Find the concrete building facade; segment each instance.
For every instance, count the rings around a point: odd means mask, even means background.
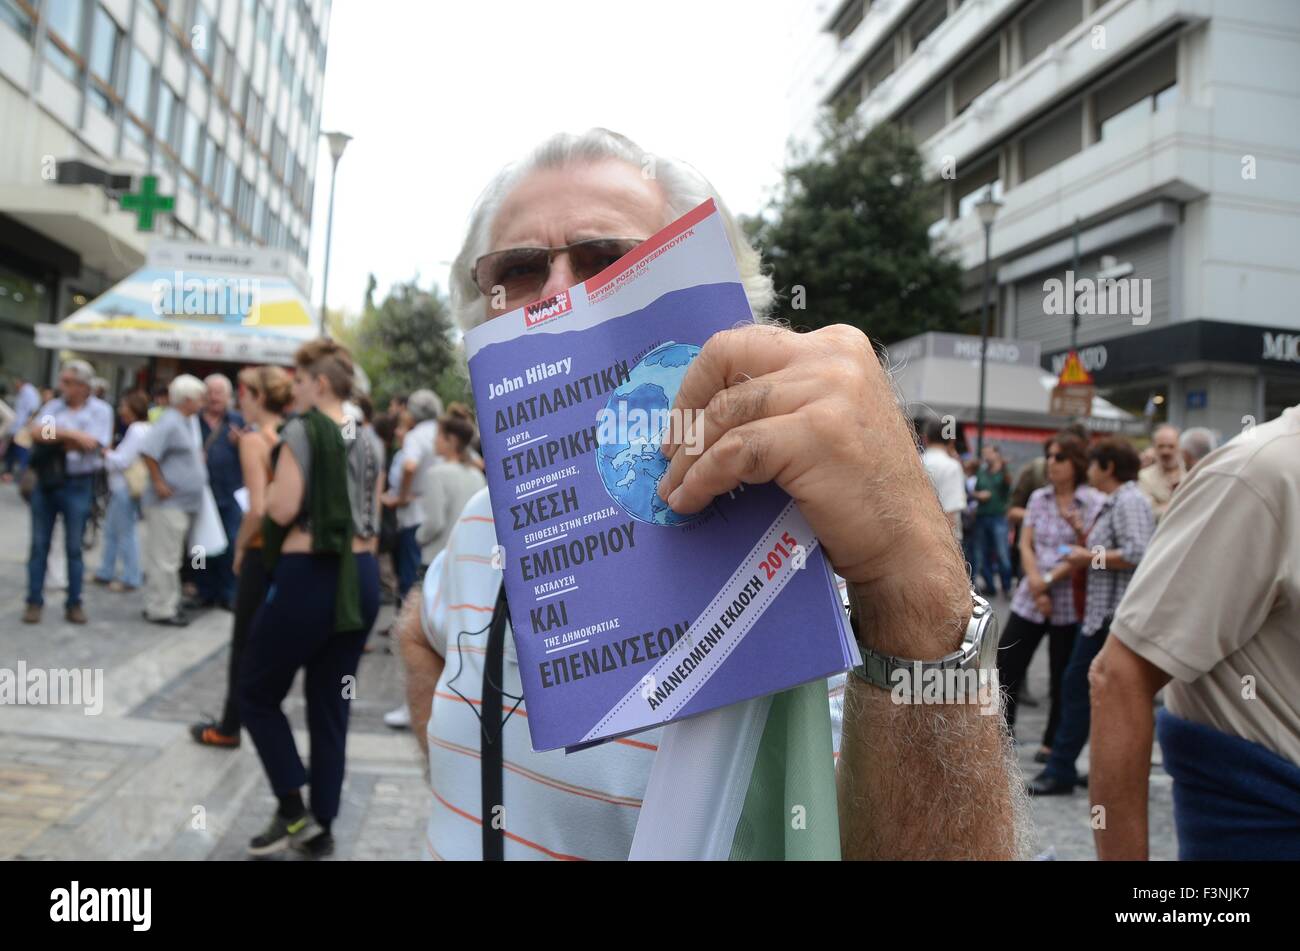
[[[799,52],[788,102],[796,138],[812,136],[817,113],[836,102],[855,109],[868,125],[899,123],[913,133],[931,174],[945,185],[930,233],[957,252],[967,273],[966,308],[980,307],[985,236],[974,205],[989,193],[1002,202],[992,233],[996,334],[1041,343],[1044,367],[1057,371],[1071,342],[1072,313],[1077,312],[1080,355],[1106,397],[1123,408],[1184,425],[1207,425],[1229,436],[1300,401],[1300,2],[1274,0],[805,0],[791,26]]]

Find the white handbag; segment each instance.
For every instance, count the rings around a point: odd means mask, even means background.
[[[214,495],[209,487],[204,486],[201,504],[192,524],[190,536],[190,551],[199,546],[205,557],[214,557],[223,554],[230,545],[218,510]]]

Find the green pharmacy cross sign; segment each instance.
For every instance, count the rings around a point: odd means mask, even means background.
[[[137,216],[137,228],[141,231],[153,231],[155,213],[171,211],[174,207],[174,197],[157,194],[157,176],[145,176],[141,182],[139,194],[123,194],[120,198],[120,207],[124,210],[135,212]]]

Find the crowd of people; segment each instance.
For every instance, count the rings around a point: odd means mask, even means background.
[[[1078,752],[1091,742],[1090,799],[1109,810],[1096,839],[1101,857],[1145,857],[1147,773],[1156,729],[1174,782],[1179,845],[1185,857],[1300,856],[1300,504],[1300,406],[1215,448],[1209,433],[1157,428],[1147,464],[1126,440],[1066,427],[1013,479],[996,445],[976,460],[960,459],[954,434],[936,423],[917,437],[866,334],[842,324],[804,333],[761,323],[713,335],[686,373],[677,402],[708,413],[708,444],[700,456],[675,455],[657,490],[676,512],[690,515],[745,483],[774,482],[792,495],[847,590],[853,630],[863,645],[901,665],[944,660],[985,629],[971,585],[1010,599],[997,664],[1006,693],[1005,720],[967,697],[904,704],[863,673],[847,678],[836,709],[838,817],[845,858],[1013,858],[1024,854],[1024,787],[1010,740],[1032,652],[1048,638],[1052,709],[1030,794],[1070,794],[1085,780],[1075,772]],[[313,856],[329,854],[342,783],[349,694],[339,684],[355,674],[389,577],[402,609],[392,632],[404,663],[408,704],[390,722],[408,721],[427,758],[431,797],[426,849],[431,858],[627,858],[660,733],[656,730],[573,753],[531,751],[519,668],[508,645],[501,678],[489,678],[485,638],[510,630],[493,522],[470,412],[422,389],[373,416],[345,348],[321,339],[299,350],[292,375],[271,366],[240,371],[236,414],[229,381],[177,376],[164,391],[128,394],[119,402],[120,438],[88,364],[73,359],[60,369],[59,390],[11,428],[12,466],[30,491],[32,529],[26,621],[39,621],[55,522],[65,524],[68,621],[81,624],[82,530],[98,473],[107,470],[117,503],[111,560],[95,576],[123,593],[142,587],[145,618],[182,626],[195,608],[234,608],[228,697],[222,720],[194,725],[196,742],[229,750],[248,729],[279,806],[249,850],[259,855],[294,846]],[[489,182],[452,271],[452,308],[464,329],[588,280],[613,260],[569,250],[603,235],[642,240],[710,198],[719,210],[752,310],[763,321],[774,295],[758,255],[716,191],[693,168],[649,153],[608,129],[553,137]],[[311,762],[304,767],[282,705],[298,671],[305,671]],[[234,541],[197,565],[187,544],[200,528]],[[510,293],[496,294],[493,265],[510,260]]]
[[[26,624],[42,621],[47,567],[64,566],[64,619],[76,625],[89,621],[82,600],[86,524],[97,494],[103,495],[102,549],[91,579],[114,594],[140,593],[143,619],[162,626],[186,627],[197,611],[224,610],[233,614],[227,694],[220,718],[193,724],[190,735],[206,747],[237,748],[246,727],[281,805],[266,831],[250,843],[249,852],[261,856],[293,845],[314,856],[329,854],[343,776],[348,697],[339,684],[355,673],[381,603],[381,575],[387,575],[386,599],[399,602],[443,548],[465,501],[485,484],[474,416],[462,403],[444,408],[435,392],[425,389],[392,400],[387,412],[375,416],[345,347],[320,339],[300,349],[293,374],[278,366],[245,366],[236,373],[237,388],[225,374],[178,375],[164,387],[123,392],[114,411],[104,399],[106,386],[85,360],[69,360],[60,367],[58,391],[42,401],[30,382],[18,379],[5,435],[6,475],[18,480],[31,508]],[[312,750],[310,773],[302,766],[281,704],[299,670],[305,671]],[[392,726],[410,723],[404,706],[386,718]],[[56,525],[62,524],[64,551],[52,552]],[[310,782],[310,810],[300,792]]]
[[[1294,822],[1298,812],[1300,718],[1284,692],[1250,705],[1259,696],[1241,688],[1263,678],[1284,686],[1297,674],[1295,543],[1300,409],[1293,408],[1258,431],[1247,431],[1219,451],[1219,435],[1207,429],[1157,425],[1141,453],[1121,436],[1092,436],[1075,424],[1046,439],[1042,456],[1025,465],[1013,482],[997,446],[986,446],[981,462],[959,455],[956,440],[937,420],[927,425],[923,463],[972,569],[972,583],[1011,598],[997,661],[1006,721],[1013,736],[1027,669],[1041,641],[1048,640],[1050,709],[1035,759],[1044,769],[1025,786],[1031,796],[1068,795],[1087,786],[1093,806],[1120,803],[1130,809],[1121,825],[1098,830],[1101,857],[1144,857],[1147,851],[1146,785],[1153,727],[1158,719],[1166,767],[1177,782],[1182,857],[1296,856],[1294,840],[1270,841],[1264,832],[1273,822]],[[1228,780],[1193,747],[1207,743],[1245,772]],[[1077,772],[1076,761],[1091,738],[1092,779]],[[1245,571],[1250,594],[1223,584]],[[1247,653],[1260,662],[1271,647],[1271,662],[1245,665]]]

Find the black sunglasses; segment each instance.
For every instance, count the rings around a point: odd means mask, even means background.
[[[1059,453],[1051,453],[1047,454],[1047,458],[1058,463],[1068,462],[1069,458],[1066,454],[1058,452]]]
[[[588,239],[559,247],[520,247],[491,252],[478,258],[471,271],[471,277],[481,293],[489,298],[503,292],[507,303],[528,303],[539,295],[549,277],[554,257],[567,252],[572,270],[578,282],[586,281],[616,262],[646,239],[626,237]]]

